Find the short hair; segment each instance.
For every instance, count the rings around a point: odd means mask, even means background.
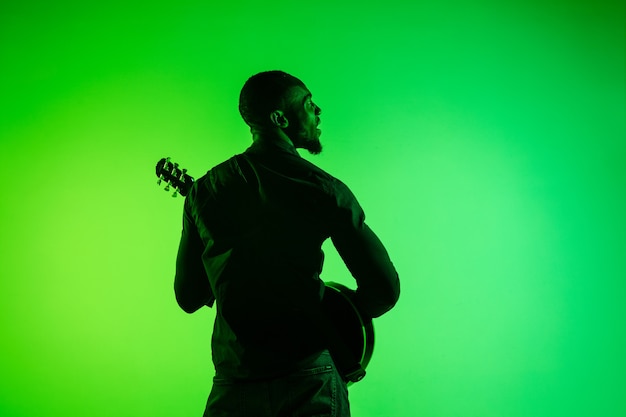
[[[269,125],[269,116],[273,111],[282,107],[286,103],[283,101],[290,89],[296,86],[305,87],[304,83],[297,78],[282,71],[275,70],[258,73],[249,78],[245,83],[240,93],[239,104],[239,110],[242,117],[246,123],[251,127],[264,127]]]

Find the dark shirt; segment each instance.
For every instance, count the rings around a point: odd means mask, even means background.
[[[399,296],[398,276],[383,245],[366,224],[363,210],[347,186],[300,156],[292,145],[281,141],[258,140],[242,154],[237,155],[218,165],[195,182],[185,202],[182,234],[177,261],[175,288],[179,304],[189,313],[204,305],[217,305],[212,341],[212,353],[217,376],[229,379],[251,379],[271,377],[290,372],[326,348],[319,318],[324,285],[320,278],[323,262],[322,244],[329,236],[357,282],[355,304],[366,318],[378,317],[393,307]]]

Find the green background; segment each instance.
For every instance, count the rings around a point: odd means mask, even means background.
[[[0,6],[0,166],[3,185],[0,225],[0,416],[168,417],[201,415],[213,376],[209,344],[213,310],[188,315],[177,308],[172,291],[175,254],[181,225],[182,198],[172,199],[155,184],[153,168],[159,157],[170,156],[196,176],[249,145],[251,138],[236,109],[239,90],[248,76],[267,69],[282,69],[303,79],[322,108],[324,154],[317,157],[303,155],[348,184],[361,201],[372,227],[386,244],[402,280],[402,297],[396,308],[375,322],[378,340],[367,378],[349,390],[354,417],[484,417],[625,416],[626,410],[626,169],[625,6],[619,1],[555,1],[341,2],[221,2],[202,1],[122,2],[36,2],[8,0]],[[332,246],[326,246],[325,278],[354,285]]]

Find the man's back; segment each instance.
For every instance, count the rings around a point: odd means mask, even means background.
[[[212,344],[217,375],[227,378],[263,378],[291,371],[325,347],[324,330],[320,320],[321,299],[324,285],[319,276],[323,262],[322,243],[340,228],[357,227],[363,220],[363,213],[352,193],[343,184],[299,156],[292,146],[262,142],[257,142],[244,153],[232,158],[214,168],[196,182],[185,207],[185,228],[197,228],[204,249],[203,263],[217,302],[217,314]]]

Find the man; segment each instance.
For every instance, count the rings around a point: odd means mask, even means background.
[[[295,148],[303,148],[314,154],[321,152],[319,123],[321,110],[313,101],[311,93],[300,80],[281,71],[267,71],[251,77],[241,89],[239,108],[243,119],[251,128],[253,143],[246,151],[216,166],[194,184],[185,202],[182,235],[176,263],[175,292],[178,303],[185,312],[192,313],[205,305],[217,305],[212,341],[212,352],[216,373],[204,417],[318,416],[350,416],[346,383],[329,352],[321,302],[325,287],[320,277],[323,261],[322,243],[329,237],[357,282],[354,303],[366,320],[380,316],[394,306],[399,296],[398,276],[383,245],[364,221],[364,214],[355,197],[344,184],[299,156]]]

